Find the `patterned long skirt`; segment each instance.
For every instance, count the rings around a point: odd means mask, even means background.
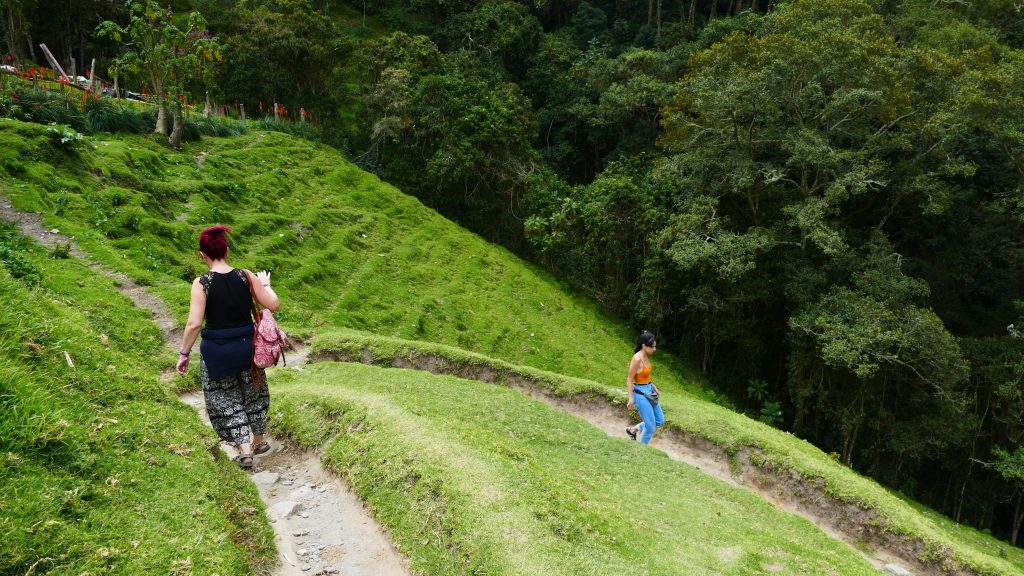
[[[267,429],[267,415],[269,407],[269,392],[264,372],[263,379],[264,385],[257,388],[248,369],[214,380],[210,380],[205,361],[200,362],[200,377],[205,399],[206,409],[212,425],[221,439],[238,445],[251,442],[250,431],[254,435],[264,434]]]

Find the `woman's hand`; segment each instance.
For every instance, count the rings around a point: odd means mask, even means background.
[[[185,377],[187,373],[189,364],[189,357],[184,355],[179,355],[179,359],[175,368],[177,372],[181,377]]]
[[[627,403],[627,411],[633,410],[635,408],[635,404],[634,399],[630,397]]]
[[[271,272],[265,270],[255,273],[257,281],[261,283],[265,287],[270,287],[270,280]]]

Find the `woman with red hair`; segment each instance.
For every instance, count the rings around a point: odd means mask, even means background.
[[[211,423],[221,439],[235,444],[240,452],[235,462],[244,469],[253,468],[253,455],[267,452],[271,448],[264,438],[266,432],[269,395],[263,370],[254,375],[252,364],[254,325],[250,314],[253,298],[271,311],[277,311],[280,305],[279,298],[270,286],[270,271],[254,273],[234,268],[226,262],[230,229],[224,226],[214,226],[203,230],[199,237],[199,257],[210,270],[194,280],[191,287],[189,316],[185,327],[176,370],[182,377],[187,373],[191,350],[198,336],[202,333],[200,375],[206,407]]]

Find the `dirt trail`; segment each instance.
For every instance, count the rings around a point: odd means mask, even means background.
[[[686,463],[705,473],[734,486],[748,488],[776,507],[809,520],[831,538],[844,542],[879,570],[899,575],[898,568],[904,568],[906,560],[884,549],[865,551],[839,526],[827,510],[818,511],[810,509],[793,500],[792,495],[764,482],[750,464],[742,462],[747,458],[733,460],[723,450],[709,444],[698,443],[677,433],[667,433],[662,429],[652,440],[650,446],[664,452],[674,460]],[[587,421],[612,437],[625,438],[626,417],[623,411],[608,405],[602,407],[593,403],[583,403],[552,396],[533,387],[515,386],[525,393],[552,406]],[[920,568],[915,574],[939,576],[940,572],[926,571]]]
[[[268,517],[275,531],[275,541],[281,562],[273,576],[298,576],[312,574],[341,574],[347,576],[406,576],[410,574],[402,558],[393,548],[386,534],[375,522],[347,484],[321,467],[319,454],[276,442],[271,439],[272,451],[255,457],[256,463],[252,477],[266,506]],[[181,396],[182,401],[196,409],[205,423],[209,425],[201,392],[191,392]],[[222,450],[231,457],[237,455],[235,448],[227,443],[221,443]]]
[[[280,562],[273,576],[300,576],[324,574],[341,574],[347,576],[411,576],[404,559],[392,546],[387,536],[349,486],[335,475],[324,470],[316,453],[296,449],[267,436],[273,450],[257,458],[252,479],[258,488],[274,531]],[[72,256],[86,263],[92,269],[114,280],[117,290],[131,299],[136,306],[150,311],[152,320],[160,327],[166,347],[175,349],[180,342],[181,332],[165,304],[125,275],[91,261],[88,255],[74,244],[74,238],[61,234],[59,230],[44,228],[40,215],[16,211],[8,200],[0,195],[0,219],[15,224],[22,233],[49,248],[67,244]],[[201,391],[181,395],[181,401],[195,408],[205,423],[209,424]],[[304,349],[288,353],[288,369],[300,369],[308,354]],[[231,459],[238,454],[232,445],[222,442],[221,448]],[[163,379],[176,377],[170,368],[161,375]]]
[[[138,307],[151,311],[151,318],[160,328],[165,341],[174,337],[176,326],[169,310],[162,301],[148,292],[125,275],[94,262],[74,244],[74,238],[62,234],[59,229],[53,228],[48,229],[42,224],[42,219],[38,214],[21,212],[14,209],[9,200],[0,196],[0,220],[15,224],[23,234],[33,239],[40,244],[51,249],[61,246],[68,246],[70,255],[86,263],[91,269],[112,279],[118,290],[129,297]]]

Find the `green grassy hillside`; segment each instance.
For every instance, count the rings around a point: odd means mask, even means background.
[[[878,573],[848,546],[831,539],[806,520],[780,511],[749,491],[731,486],[626,439],[610,439],[595,427],[509,389],[430,373],[346,364],[315,364],[302,373],[276,374],[275,425],[314,447],[330,439],[324,453],[325,463],[349,479],[410,560],[413,568],[426,574],[585,575],[633,574],[638,575],[842,574],[847,576]]]
[[[909,501],[842,465],[809,443],[695,396],[684,388],[662,386],[667,429],[705,440],[734,456],[749,448],[757,449],[750,461],[778,478],[801,477],[806,484],[821,487],[827,498],[876,514],[874,522],[885,533],[903,535],[923,544],[919,559],[925,562],[948,555],[982,574],[1020,574],[1024,568],[1024,550],[1012,547],[974,529],[960,525],[914,502]],[[515,382],[542,390],[554,397],[589,398],[623,407],[626,399],[622,389],[600,383],[511,364],[455,348],[429,343],[407,341],[348,331],[317,334],[312,343],[312,357],[322,359],[350,359],[380,366],[417,366],[437,373],[486,378],[490,382],[508,384]],[[869,548],[877,543],[865,541],[862,545]]]
[[[592,302],[566,292],[555,278],[449,222],[421,204],[347,162],[336,150],[282,134],[254,132],[239,138],[210,138],[186,145],[180,154],[141,136],[94,136],[72,150],[55,146],[43,126],[0,119],[0,192],[9,196],[17,208],[43,213],[46,225],[76,237],[76,242],[96,259],[154,289],[184,319],[189,281],[201,271],[195,242],[199,230],[215,223],[228,224],[235,232],[234,256],[238,265],[270,269],[285,306],[281,318],[286,328],[302,333],[345,327],[391,336],[449,344],[520,364],[622,385],[634,335],[625,326],[604,316]],[[678,370],[659,372],[661,380],[680,382]]]
[[[472,235],[349,163],[337,151],[283,134],[254,132],[235,138],[207,138],[175,152],[143,136],[96,135],[71,148],[56,143],[44,126],[0,119],[0,193],[69,236],[92,258],[150,288],[184,320],[189,281],[201,271],[195,236],[204,227],[219,222],[234,227],[234,263],[271,271],[285,306],[278,316],[288,331],[312,337],[321,352],[369,352],[385,360],[402,349],[544,378],[562,395],[583,394],[620,402],[633,333],[589,302],[564,290],[557,279]],[[467,562],[484,572],[531,574],[536,562],[567,573],[574,561],[594,573],[599,561],[623,568],[639,560],[627,547],[642,545],[623,524],[639,529],[632,507],[613,500],[630,489],[628,470],[649,467],[664,502],[644,528],[660,551],[683,550],[674,573],[687,562],[710,574],[718,561],[736,573],[826,573],[833,553],[839,573],[861,573],[864,562],[805,523],[777,513],[746,492],[732,490],[650,450],[629,446],[504,389],[443,378],[356,367],[322,366],[305,376],[274,375],[274,428],[314,445],[336,431],[343,431],[327,454],[329,463],[351,478],[415,563],[428,574],[458,573]],[[130,516],[171,517],[182,533],[191,513],[197,542],[221,538],[219,551],[201,560],[221,574],[244,573],[241,563],[259,567],[268,554],[267,526],[237,512],[234,497],[252,507],[253,495],[233,468],[204,454],[215,441],[158,381],[159,370],[174,360],[159,351],[159,332],[105,281],[74,260],[50,260],[40,248],[28,248],[23,264],[14,256],[24,249],[21,242],[3,255],[4,301],[19,301],[2,334],[5,390],[0,407],[16,432],[8,441],[2,511],[3,530],[33,553],[12,556],[23,573],[27,560],[72,549],[82,559],[113,517],[143,535],[147,525],[132,526]],[[1024,573],[1020,551],[907,506],[885,490],[840,466],[812,446],[702,399],[711,395],[687,379],[682,364],[663,353],[656,358],[655,376],[664,392],[670,426],[709,440],[733,454],[747,446],[759,447],[765,465],[823,481],[830,496],[880,512],[889,530],[916,536],[928,544],[927,555],[948,548],[980,573],[1007,576]],[[87,450],[111,461],[103,470],[77,467],[57,473],[29,458],[58,436],[62,453],[74,455],[94,426],[99,434]],[[91,523],[64,521],[62,508],[39,508],[26,524],[15,518],[10,502],[72,498],[76,485],[93,486],[96,494],[76,514],[97,518]],[[497,549],[491,527],[473,529],[468,519],[480,513],[520,533],[532,554]],[[174,453],[199,471],[126,463],[136,448]],[[69,376],[61,362],[66,348],[93,384],[79,396],[63,394]],[[134,537],[116,535],[99,556],[130,561]],[[169,560],[182,546],[152,534],[160,561],[201,562],[195,558]],[[560,506],[545,506],[543,499],[513,493],[508,478],[550,496]],[[38,534],[39,525],[76,527],[63,540]],[[139,501],[123,506],[108,479],[123,492],[129,479]],[[442,470],[444,457],[464,457],[458,475]],[[238,533],[234,542],[257,542],[247,557],[222,535]],[[140,430],[149,421],[159,422],[159,442]],[[520,429],[513,415],[529,415],[537,425]],[[188,490],[189,507],[172,504],[178,490]],[[696,494],[714,502],[707,509],[683,489],[693,485]],[[788,545],[779,545],[768,532],[777,524]],[[120,409],[113,425],[95,418]],[[40,343],[47,342],[45,363],[34,356]],[[701,530],[687,528],[686,518],[701,518]],[[359,435],[360,421],[381,434]],[[57,430],[33,432],[37,420]],[[381,389],[358,388],[367,378]],[[51,402],[58,408],[33,420]],[[35,493],[7,488],[36,485]],[[113,468],[138,471],[112,477]]]
[[[270,528],[255,511],[263,509],[255,489],[235,465],[224,458],[210,458],[218,439],[158,380],[159,370],[171,360],[162,350],[160,332],[144,312],[116,292],[113,282],[73,259],[51,259],[47,251],[16,234],[8,225],[0,225],[0,299],[4,304],[0,320],[0,574],[126,574],[211,573],[244,575],[268,565],[275,556]]]

